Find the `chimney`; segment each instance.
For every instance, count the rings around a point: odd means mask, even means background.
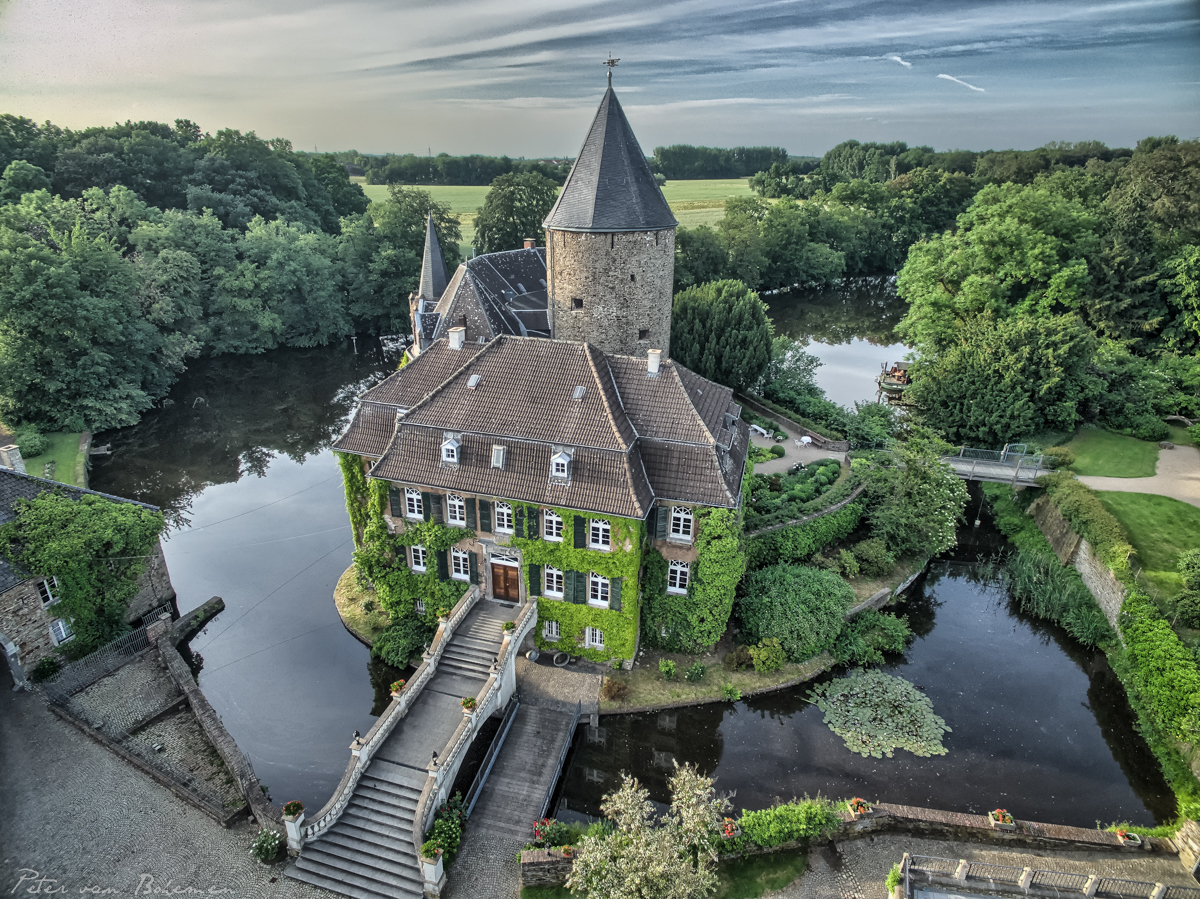
[[[533,238],[524,238],[523,242],[524,246],[524,249],[534,249],[536,245],[536,240]]]
[[[465,340],[465,328],[461,326],[457,326],[449,329],[449,344],[452,349],[459,350],[463,348]]]
[[[7,468],[25,474],[26,468],[19,449],[15,443],[7,446],[0,447],[0,467]]]
[[[648,351],[647,364],[647,377],[657,377],[661,365],[662,349],[652,349]]]

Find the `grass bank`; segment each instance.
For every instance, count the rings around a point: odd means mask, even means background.
[[[345,626],[361,640],[369,645],[389,626],[389,615],[379,607],[378,596],[372,588],[360,582],[355,566],[352,564],[341,576],[335,588],[334,595],[335,606]]]
[[[1167,597],[1175,597],[1183,587],[1176,568],[1179,555],[1185,550],[1200,547],[1200,508],[1172,498],[1156,495],[1103,491],[1095,492],[1104,506],[1122,525],[1136,551],[1147,578]]]
[[[913,559],[899,561],[891,573],[885,577],[875,578],[858,577],[847,581],[853,589],[858,602],[866,600],[880,590],[887,588],[893,591],[924,566],[926,560]]]
[[[1134,478],[1155,476],[1159,450],[1157,444],[1099,429],[1081,429],[1066,446],[1075,454],[1075,462],[1070,469],[1079,475],[1088,476]]]
[[[42,454],[24,460],[27,473],[39,477],[43,477],[63,483],[87,488],[86,474],[82,474],[87,460],[80,451],[81,431],[43,434],[47,441],[47,448]]]
[[[717,868],[718,884],[714,899],[756,899],[769,892],[783,889],[803,874],[807,866],[807,852],[794,850],[732,860],[719,863]],[[564,887],[526,887],[521,890],[520,899],[578,899],[577,894],[573,894]]]

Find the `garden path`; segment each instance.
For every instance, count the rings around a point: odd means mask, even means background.
[[[754,473],[767,475],[785,472],[799,461],[807,465],[812,462],[827,458],[841,459],[846,453],[819,448],[815,444],[800,448],[795,444],[801,435],[788,430],[786,426],[780,425],[789,438],[781,444],[786,451],[783,457],[760,463],[755,463]],[[765,438],[760,435],[752,434],[751,439],[753,445],[769,449],[777,444],[772,438]]]
[[[1200,450],[1194,447],[1177,445],[1174,449],[1160,451],[1158,458],[1156,473],[1153,477],[1134,478],[1079,476],[1080,481],[1093,490],[1112,491],[1163,495],[1200,507]]]

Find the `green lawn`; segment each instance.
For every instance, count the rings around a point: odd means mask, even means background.
[[[804,872],[807,864],[807,854],[803,851],[788,851],[740,859],[721,863],[718,867],[719,884],[714,899],[756,899],[768,892],[782,889],[791,883]],[[520,899],[580,899],[577,895],[570,892],[563,887],[526,887],[521,890]]]
[[[1097,491],[1097,495],[1106,509],[1116,517],[1128,534],[1148,578],[1168,597],[1177,595],[1182,585],[1176,569],[1177,558],[1182,551],[1200,547],[1200,508],[1172,498],[1149,494]]]
[[[1196,444],[1188,434],[1185,426],[1174,424],[1168,424],[1170,434],[1168,439],[1177,445],[1192,446]]]
[[[79,448],[81,434],[77,432],[71,433],[53,433],[44,435],[48,441],[47,450],[42,454],[24,460],[27,473],[39,477],[47,477],[63,483],[86,487],[84,479],[76,480],[76,473],[82,458]],[[52,462],[54,466],[52,472],[47,473],[46,466]]]
[[[1081,429],[1066,446],[1075,454],[1076,460],[1071,469],[1078,475],[1134,478],[1139,477],[1150,477],[1155,474],[1159,450],[1157,444],[1099,429]]]

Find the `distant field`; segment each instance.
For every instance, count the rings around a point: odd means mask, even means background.
[[[725,201],[730,197],[753,195],[746,179],[722,179],[718,180],[691,180],[669,181],[664,188],[664,194],[681,226],[695,227],[701,224],[713,225],[723,217]],[[462,232],[461,250],[467,255],[474,237],[474,215],[484,201],[488,186],[435,186],[424,187],[438,202],[447,203],[453,212],[459,216]],[[367,185],[363,177],[351,177],[352,181],[361,185],[368,198],[374,201],[387,199],[387,187],[383,185]]]

